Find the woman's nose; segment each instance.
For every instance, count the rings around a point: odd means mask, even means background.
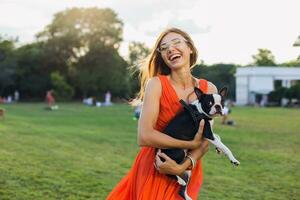
[[[174,50],[174,46],[171,44],[170,44],[167,49],[168,54],[169,53],[173,51]]]

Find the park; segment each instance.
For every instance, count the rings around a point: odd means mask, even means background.
[[[138,151],[136,132],[137,121],[132,120],[132,106],[121,104],[108,107],[95,108],[73,103],[61,104],[59,110],[51,112],[43,109],[43,104],[20,103],[4,106],[8,113],[6,119],[0,122],[0,170],[1,174],[0,191],[1,199],[104,199],[117,182],[127,173]],[[220,119],[216,119],[216,131],[221,136],[223,140],[236,154],[241,163],[240,167],[234,168],[224,156],[216,154],[212,147],[203,159],[204,171],[204,184],[201,190],[200,199],[224,199],[228,200],[249,199],[270,199],[274,200],[291,199],[297,199],[299,195],[299,175],[297,171],[300,164],[299,149],[300,109],[270,108],[233,107],[232,117],[237,121],[236,126],[225,126],[220,124]]]
[[[219,89],[225,86],[230,89],[226,98],[227,117],[217,117],[214,122],[213,130],[232,151],[240,162],[238,167],[233,166],[225,155],[216,153],[214,146],[210,145],[208,152],[201,159],[203,167],[203,182],[198,199],[211,200],[297,200],[300,195],[300,175],[298,171],[300,164],[300,33],[287,28],[281,28],[294,34],[284,34],[275,27],[279,40],[270,40],[270,36],[266,34],[257,35],[257,32],[266,33],[265,21],[252,16],[248,31],[254,29],[255,33],[245,33],[242,29],[246,27],[244,22],[238,30],[231,17],[227,18],[228,29],[219,24],[209,25],[212,21],[197,26],[194,20],[200,16],[189,19],[177,17],[177,13],[192,13],[193,9],[210,7],[202,2],[189,5],[181,2],[175,8],[166,6],[166,2],[153,2],[169,21],[161,20],[157,10],[152,7],[139,3],[127,2],[131,7],[121,2],[106,7],[97,3],[73,1],[57,3],[56,8],[52,2],[27,4],[21,2],[15,3],[7,1],[0,4],[0,17],[4,19],[5,9],[10,10],[17,8],[21,11],[40,7],[40,17],[47,14],[48,20],[39,21],[40,26],[34,28],[34,21],[39,19],[38,10],[30,15],[33,25],[25,30],[9,28],[5,21],[0,21],[0,200],[19,200],[54,199],[73,200],[96,199],[104,200],[118,183],[130,170],[140,149],[138,137],[139,116],[143,101],[137,106],[132,103],[140,91],[141,83],[140,71],[146,69],[147,60],[154,52],[161,56],[163,51],[189,44],[187,40],[175,41],[153,48],[154,40],[161,31],[161,27],[177,27],[182,28],[191,34],[199,51],[198,60],[188,70],[192,76],[210,81]],[[266,4],[261,5],[256,2],[257,14],[265,15]],[[249,9],[235,3],[245,14],[244,19],[248,21]],[[280,7],[275,7],[267,21],[277,17]],[[139,19],[131,13],[144,11],[145,20]],[[13,25],[22,24],[20,17],[12,21],[6,20]],[[208,15],[213,18],[212,14],[193,12],[202,15]],[[148,13],[150,7],[157,16]],[[296,22],[294,14],[289,21]],[[231,1],[226,8],[234,7]],[[288,5],[291,10],[298,6]],[[216,32],[225,33],[217,37]],[[156,18],[155,22],[151,21],[150,17]],[[255,29],[256,22],[260,30]],[[249,39],[243,43],[246,35]],[[281,55],[280,51],[289,55]],[[145,23],[148,29],[141,25]]]

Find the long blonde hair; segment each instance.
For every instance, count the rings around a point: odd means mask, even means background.
[[[194,44],[194,43],[190,37],[187,33],[177,28],[172,27],[174,28],[169,28],[162,32],[159,36],[150,54],[145,60],[142,65],[140,69],[140,90],[139,92],[136,100],[141,101],[143,101],[144,94],[146,85],[149,79],[156,76],[161,75],[169,75],[171,72],[170,68],[166,65],[162,58],[160,53],[157,50],[160,44],[162,39],[169,33],[175,33],[179,34],[183,37],[185,38],[187,44],[191,49],[192,53],[190,55],[190,69],[193,68],[197,60],[198,56],[198,52]]]

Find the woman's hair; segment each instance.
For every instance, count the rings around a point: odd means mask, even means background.
[[[138,94],[137,99],[138,101],[142,101],[144,96],[145,88],[147,83],[150,78],[160,75],[169,75],[171,72],[170,68],[166,65],[161,56],[161,53],[157,51],[162,39],[169,33],[176,33],[181,35],[185,39],[187,44],[191,49],[192,53],[190,55],[190,68],[194,67],[195,64],[197,60],[198,54],[197,50],[192,40],[189,35],[185,32],[177,28],[169,28],[162,32],[159,36],[150,54],[145,60],[142,65],[140,69],[140,90]]]

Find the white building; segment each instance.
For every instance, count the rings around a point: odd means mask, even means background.
[[[263,101],[266,101],[267,95],[270,92],[274,90],[275,81],[279,81],[279,83],[284,87],[290,87],[295,81],[300,80],[300,67],[297,68],[293,67],[258,67],[252,66],[254,67],[245,67],[237,68],[236,75],[235,73],[236,79],[236,105],[242,105],[253,104],[257,102],[256,96],[261,94]]]

